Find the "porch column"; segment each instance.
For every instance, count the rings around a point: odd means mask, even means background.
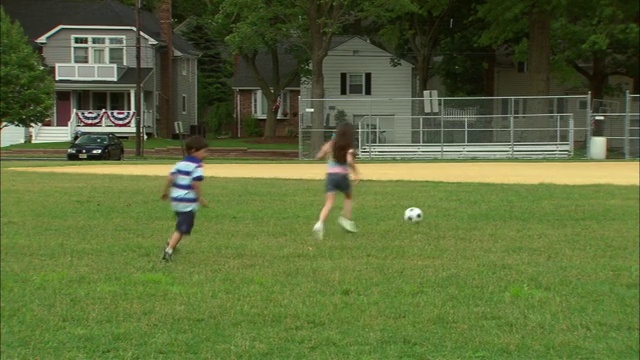
[[[135,111],[136,109],[136,97],[135,95],[136,93],[134,89],[131,89],[130,92],[130,110]],[[135,116],[134,119],[131,123],[130,125],[131,127],[135,127]]]

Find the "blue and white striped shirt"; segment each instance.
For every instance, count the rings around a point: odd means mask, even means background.
[[[173,211],[181,212],[194,211],[198,210],[199,205],[195,191],[192,185],[194,181],[204,181],[202,160],[192,156],[187,156],[181,161],[175,164],[170,174],[174,178],[170,192],[171,205]]]

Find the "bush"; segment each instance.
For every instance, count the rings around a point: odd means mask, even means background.
[[[228,126],[232,124],[234,120],[233,115],[233,104],[230,102],[224,102],[222,103],[217,103],[213,105],[210,113],[206,122],[207,122],[208,128],[210,132],[216,135],[221,135],[229,132]]]
[[[259,137],[263,136],[263,131],[261,127],[258,119],[252,116],[253,117],[248,117],[244,119],[243,125],[244,125],[243,133],[245,136],[252,137]]]
[[[344,123],[347,123],[347,114],[344,110],[340,109],[338,109],[334,117],[336,127]]]

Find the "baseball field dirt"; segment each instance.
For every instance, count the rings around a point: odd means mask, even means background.
[[[599,184],[640,185],[640,171],[639,162],[626,161],[612,162],[470,162],[448,163],[393,163],[359,164],[362,180],[394,180],[417,181],[459,182],[536,184],[544,183],[574,185]],[[205,164],[205,176],[210,177],[241,178],[323,179],[326,164],[321,163],[316,164]],[[134,165],[123,163],[115,165],[96,165],[49,167],[17,168],[11,169],[18,171],[52,172],[98,174],[151,175],[163,176],[168,174],[172,165]]]

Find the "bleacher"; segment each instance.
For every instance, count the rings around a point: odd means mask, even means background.
[[[520,158],[524,159],[541,158],[567,158],[573,155],[569,142],[546,142],[530,143],[483,143],[461,144],[374,144],[361,146],[359,150],[359,157],[365,159],[369,158],[374,159],[458,159],[489,158]]]

